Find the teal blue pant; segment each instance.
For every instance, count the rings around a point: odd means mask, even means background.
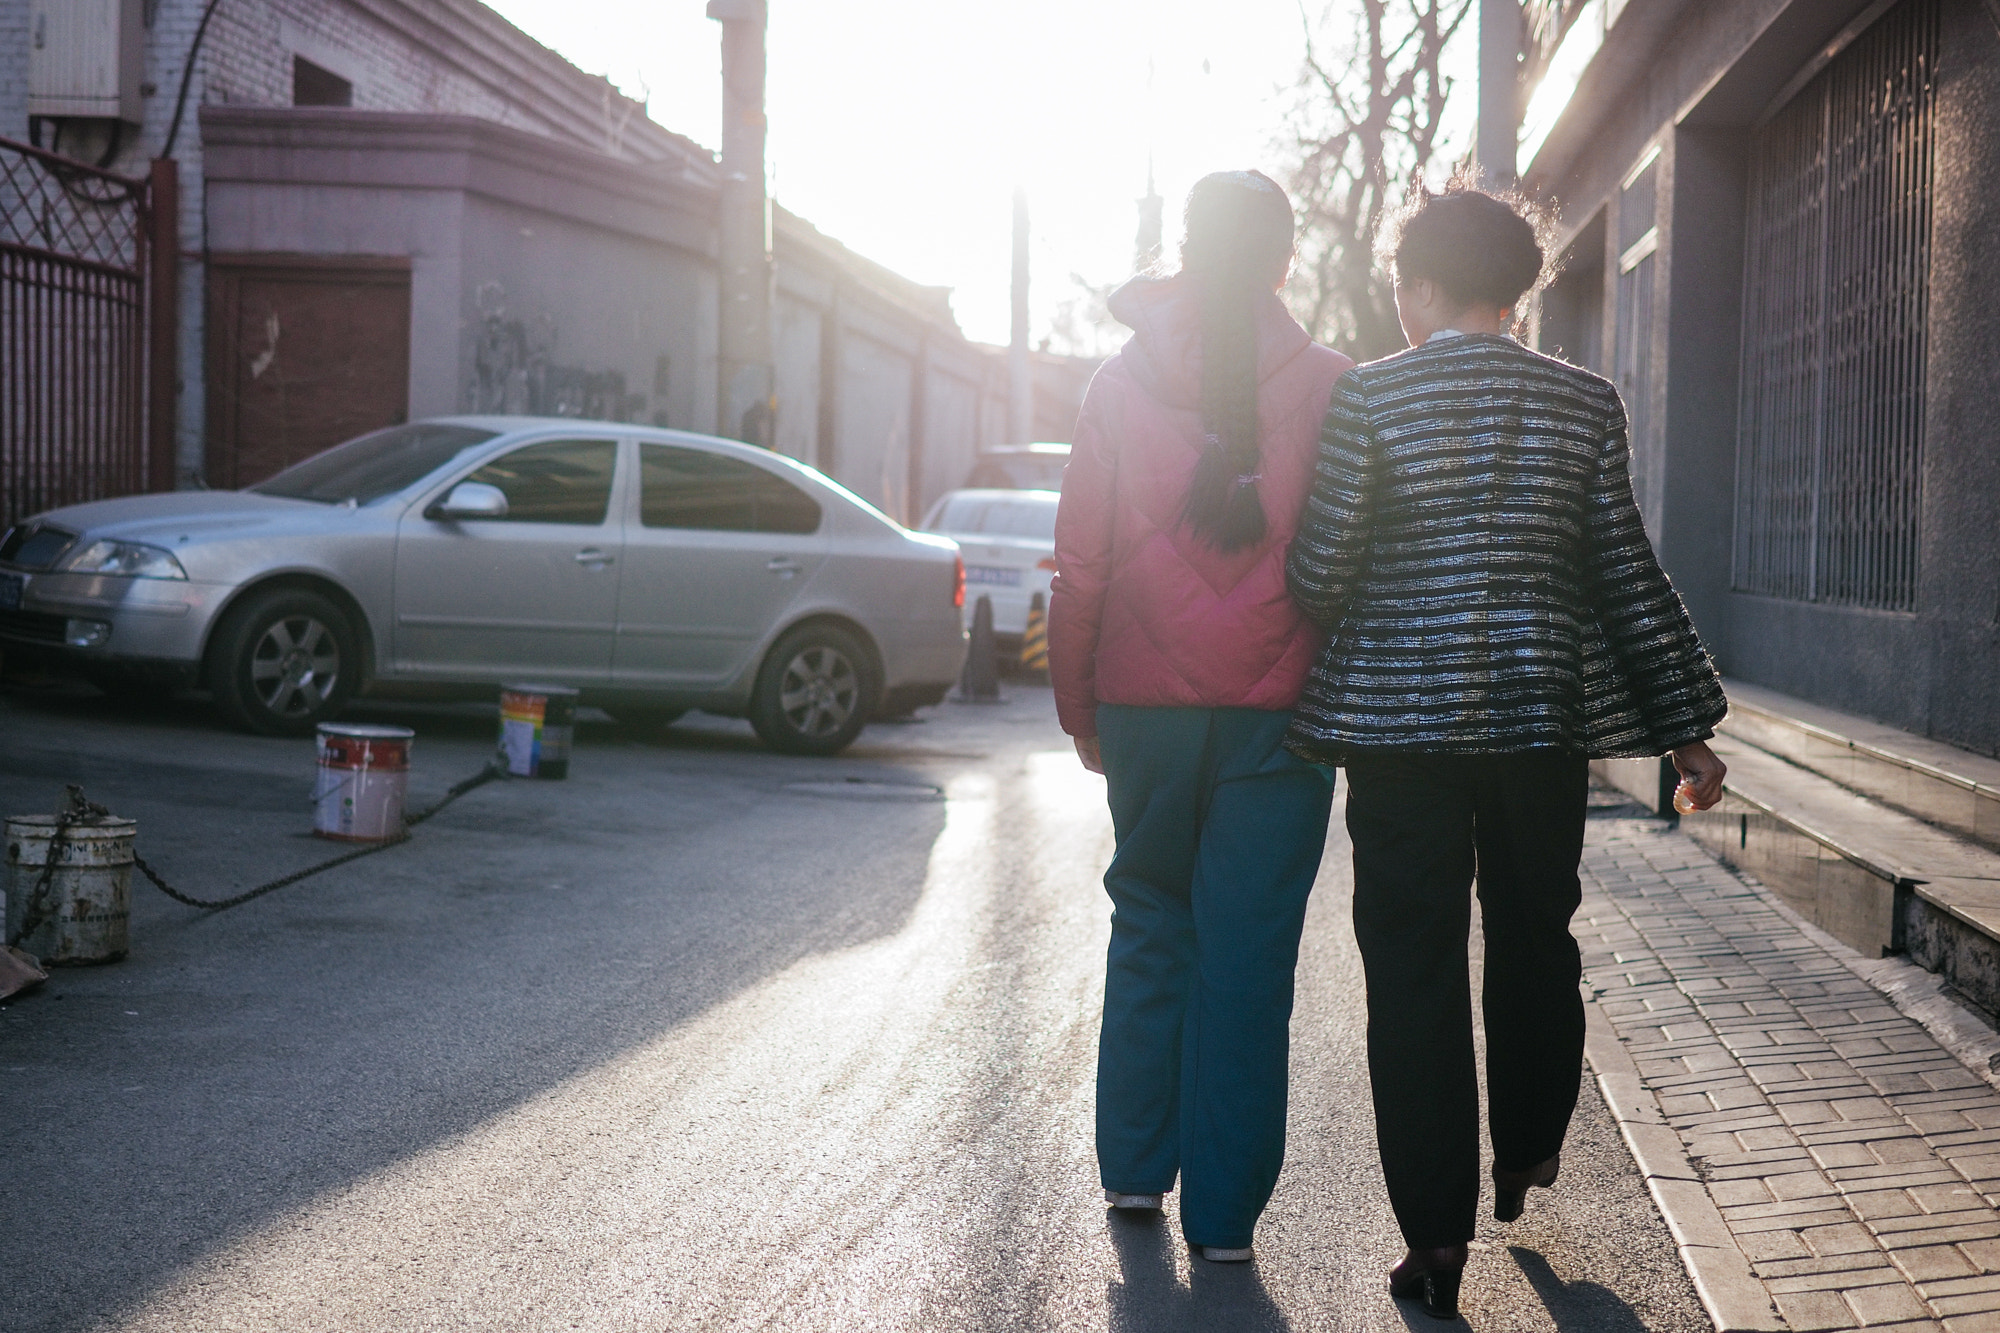
[[[1113,908],[1097,1086],[1096,1143],[1104,1188],[1125,1193],[1166,1193],[1180,1176],[1182,1230],[1190,1244],[1246,1248],[1283,1163],[1293,977],[1307,902],[1323,851],[1332,797],[1332,776],[1280,748],[1290,714],[1250,709],[1152,708],[1101,704],[1098,722],[1117,846],[1104,880]]]

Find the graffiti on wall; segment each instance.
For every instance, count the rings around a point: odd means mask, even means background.
[[[471,369],[465,389],[463,410],[470,413],[497,413],[571,417],[618,421],[639,421],[647,417],[648,395],[629,392],[623,370],[591,371],[556,359],[557,325],[545,312],[528,319],[509,316],[502,284],[490,281],[478,288],[477,299],[480,315],[475,326]]]

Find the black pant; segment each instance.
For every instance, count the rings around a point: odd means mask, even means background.
[[[1497,1165],[1524,1170],[1559,1152],[1578,1094],[1584,1032],[1580,956],[1568,924],[1581,899],[1578,872],[1587,803],[1587,760],[1555,749],[1482,756],[1400,753],[1350,759],[1347,821],[1355,856],[1354,919],[1367,981],[1369,1060],[1378,1138],[1388,1192],[1407,1244],[1428,1249],[1471,1241],[1480,1191],[1478,1102],[1467,955],[1471,886],[1476,874],[1485,943],[1483,1009],[1487,1041],[1488,1122]]]

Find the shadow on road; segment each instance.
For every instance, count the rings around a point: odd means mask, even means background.
[[[1603,1285],[1586,1281],[1566,1283],[1539,1252],[1520,1246],[1509,1246],[1508,1250],[1545,1306],[1560,1333],[1646,1333],[1646,1327],[1627,1302]]]
[[[1121,1280],[1106,1287],[1110,1333],[1288,1333],[1293,1326],[1269,1296],[1254,1261],[1242,1264],[1214,1264],[1190,1256],[1190,1286],[1182,1286],[1178,1278],[1176,1254],[1183,1242],[1162,1214],[1126,1214],[1106,1209],[1107,1227],[1120,1268]]]
[[[116,967],[63,969],[40,991],[0,1004],[0,1118],[63,1128],[3,1154],[0,1212],[42,1221],[7,1244],[0,1277],[10,1331],[93,1328],[263,1226],[436,1147],[677,1028],[803,959],[875,941],[902,930],[924,889],[927,859],[946,817],[942,802],[865,804],[787,797],[785,782],[898,766],[893,744],[858,762],[790,759],[763,751],[745,728],[697,727],[638,744],[602,722],[585,727],[571,781],[490,786],[426,826],[416,842],[233,911],[201,915],[134,885],[134,953]],[[67,780],[141,823],[142,851],[199,893],[259,879],[322,856],[325,846],[297,836],[309,823],[310,742],[230,736],[193,700],[134,707],[84,695],[9,692],[0,699],[0,814],[42,809]],[[480,762],[495,728],[490,711],[367,704],[362,715],[415,726],[430,779],[441,784]]]

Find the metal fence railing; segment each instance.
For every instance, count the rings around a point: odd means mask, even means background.
[[[1788,599],[1914,611],[1919,569],[1926,332],[1934,125],[1933,84],[1939,27],[1938,0],[1903,0],[1816,75],[1757,130],[1752,148],[1746,257],[1743,358],[1736,487],[1735,587]]]
[[[169,485],[156,449],[149,449],[148,386],[149,310],[159,302],[147,285],[153,238],[150,181],[104,171],[10,140],[0,139],[0,529],[39,509]]]

